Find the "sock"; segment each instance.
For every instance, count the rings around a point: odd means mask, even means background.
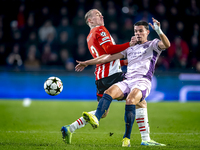
[[[124,118],[125,122],[125,133],[123,137],[124,138],[126,137],[130,139],[130,135],[131,135],[132,128],[135,118],[135,105],[126,105],[125,108],[125,114]]]
[[[80,118],[76,120],[76,121],[71,124],[69,129],[72,134],[75,130],[83,127],[87,124],[88,124],[88,121],[87,123],[83,117],[80,117]],[[90,113],[94,115],[96,111],[96,110],[88,112],[89,113]]]
[[[142,140],[145,141],[149,141],[150,139],[150,130],[148,121],[147,108],[138,108],[140,109],[136,109],[136,121],[138,125],[141,135]]]
[[[109,108],[110,104],[112,101],[112,97],[111,96],[107,94],[103,94],[102,98],[99,100],[99,105],[98,103],[97,109],[95,115],[96,116],[99,121],[100,119],[105,112]]]

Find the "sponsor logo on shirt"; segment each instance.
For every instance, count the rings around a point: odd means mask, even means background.
[[[129,51],[127,52],[127,56],[132,57],[130,58],[140,57],[145,54],[147,53],[146,49],[145,51],[139,51],[135,52],[133,51]],[[133,50],[133,48],[130,49]],[[148,46],[148,45],[147,44],[147,46]]]
[[[106,33],[105,32],[101,32],[100,35],[102,36],[106,36]]]
[[[104,41],[108,39],[109,39],[108,35],[107,37],[102,38],[102,41]]]
[[[149,47],[149,43],[145,43],[147,44],[144,44],[143,48],[148,48]]]

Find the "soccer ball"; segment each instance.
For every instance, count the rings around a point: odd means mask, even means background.
[[[52,96],[53,96],[57,95],[61,93],[63,89],[63,84],[61,80],[57,77],[50,77],[45,81],[44,85],[44,89],[46,93]]]

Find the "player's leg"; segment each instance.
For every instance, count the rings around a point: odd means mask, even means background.
[[[106,117],[107,116],[109,112],[109,108],[108,107],[107,111],[105,111],[101,118],[101,119]],[[97,100],[99,104],[99,100],[103,97],[97,96]],[[106,87],[104,91],[108,89],[108,87],[107,89]],[[95,112],[96,112],[96,111],[95,110]],[[95,113],[94,112],[94,114],[95,114]]]
[[[111,100],[118,98],[123,97],[123,94],[121,90],[117,85],[114,85],[112,86],[107,90],[104,92],[103,96],[100,100],[98,105],[97,110],[95,114],[95,116],[96,116],[99,121],[100,119],[104,113],[104,112],[108,110],[109,107],[111,102],[113,101]]]
[[[103,79],[98,80],[95,82],[97,87],[97,95],[101,95],[101,98],[100,96],[96,96],[98,97],[98,103],[99,101],[102,97],[104,93],[106,93],[105,91],[111,87],[113,85],[118,82],[123,81],[125,77],[125,73],[121,72],[117,73],[116,73],[110,76]],[[105,118],[107,115],[109,111],[109,110],[108,108],[106,112],[105,112],[101,118]],[[107,94],[109,94],[108,92]]]
[[[147,108],[147,104],[145,100],[143,100],[137,104],[136,107],[136,121],[138,125],[140,132],[142,141],[149,141],[150,139],[150,132],[148,119]]]
[[[80,118],[73,122],[72,124],[63,126],[61,129],[62,135],[62,137],[65,143],[66,142],[67,144],[71,144],[72,135],[74,132],[74,131],[83,127],[87,124],[89,123],[82,117],[80,117]],[[87,112],[90,114],[93,114],[94,115],[96,111],[95,109],[94,111]]]
[[[74,133],[74,131],[83,127],[89,123],[82,117],[81,117],[79,118],[71,124],[70,123],[70,128],[69,129],[71,133]],[[109,108],[102,116],[101,118],[105,118],[107,115],[109,111]],[[95,115],[96,110],[88,112],[90,114]]]
[[[110,76],[96,81],[95,83],[97,87],[97,93],[99,104],[97,109],[99,110],[96,114],[98,117],[98,119],[97,119],[93,118],[95,117],[91,115],[86,112],[83,113],[84,118],[91,124],[93,128],[99,127],[98,126],[98,124],[96,120],[100,120],[99,119],[102,118],[106,117],[109,111],[109,106],[112,100],[112,99],[121,98],[123,97],[123,92],[122,95],[112,95],[114,96],[110,95],[113,94],[111,90],[109,88],[116,83],[121,81],[125,78],[125,74],[122,72],[118,72],[120,73],[116,73]],[[100,98],[99,100],[99,96],[103,96]],[[103,114],[102,116],[102,112],[105,112]],[[103,109],[102,106],[105,106]],[[101,98],[101,102],[100,100]],[[102,108],[102,111],[101,110]]]
[[[136,121],[138,125],[141,135],[141,139],[142,139],[141,145],[148,146],[166,146],[165,144],[159,143],[153,140],[151,140],[150,135],[150,129],[148,120],[147,105],[146,101],[144,100],[142,101],[136,105]]]
[[[92,114],[88,112],[83,112],[82,115],[84,120],[88,123],[90,123],[93,128],[94,129],[98,127],[99,125],[99,121],[95,115],[96,114]],[[109,111],[109,106],[107,110],[105,110],[105,111],[101,118],[105,118],[107,115]]]
[[[88,122],[82,117],[79,118],[71,124],[70,125],[66,125],[61,128],[62,134],[62,135],[64,142],[68,143],[69,144],[71,143],[72,135],[75,131],[76,130],[81,128],[88,124]],[[103,114],[102,118],[105,118],[107,115],[109,111],[109,109]],[[90,114],[94,115],[96,111],[95,109],[94,111],[87,112]]]
[[[87,124],[89,123],[82,117],[81,117],[78,119],[70,125],[70,130],[72,134],[74,131],[83,127]],[[87,112],[94,115],[96,111],[95,109],[94,111]]]
[[[81,128],[88,124],[88,122],[82,117],[81,117],[78,119],[70,125],[70,130],[72,134],[75,130],[76,130]],[[107,115],[109,111],[109,109],[103,114],[102,118],[105,118]],[[96,111],[95,109],[94,111],[86,112],[93,115],[94,115]],[[98,101],[102,98],[98,96],[96,96],[98,97],[97,99]]]
[[[88,114],[87,112],[83,112],[83,118],[91,124],[94,129],[98,127],[99,125],[98,123],[101,118],[105,112],[107,112],[109,108],[110,104],[113,101],[111,100],[121,97],[125,96],[123,94],[123,93],[117,85],[112,85],[109,89],[105,91],[102,97],[99,101],[95,115]]]
[[[97,110],[89,112],[85,112],[82,114],[86,117],[87,121],[82,117],[81,117],[71,124],[69,125],[63,126],[61,129],[64,141],[66,141],[66,143],[71,143],[72,135],[72,134],[74,131],[83,127],[87,124],[88,124],[88,121],[93,123],[91,125],[95,128],[98,125],[92,115],[94,115],[96,111]],[[117,73],[105,78],[98,80],[95,82],[97,89],[97,99],[98,103],[99,101],[102,97],[102,96],[105,91],[106,90],[113,85],[113,84],[123,80],[125,76],[125,74],[121,72],[119,73]],[[101,118],[105,118],[107,115],[109,111],[109,107],[104,113]],[[94,121],[95,125],[93,124]]]
[[[135,114],[136,104],[140,101],[142,97],[142,91],[136,88],[132,90],[127,97],[126,101],[125,112],[124,118],[125,122],[125,133],[123,137],[123,140],[122,147],[128,147],[132,146],[130,144],[130,137],[132,129],[133,124],[135,119]]]
[[[61,128],[63,139],[66,143],[71,143],[72,135],[72,134],[74,131],[83,127],[87,124],[89,123],[82,117],[81,117],[79,118],[71,124],[69,125],[64,126]],[[117,74],[110,77],[104,78],[100,80],[98,80],[94,83],[96,83],[97,91],[97,99],[98,103],[99,101],[102,97],[103,94],[105,90],[109,88],[111,85],[113,80],[110,79],[112,79],[117,78],[115,77],[119,75]],[[84,112],[85,115],[90,117],[90,115],[94,115],[96,111],[95,109],[94,111],[88,112]],[[107,116],[109,108],[103,115],[102,118],[105,118]],[[90,121],[91,119],[92,121],[92,116],[91,117]],[[112,80],[110,81],[112,82],[107,82],[109,81]]]

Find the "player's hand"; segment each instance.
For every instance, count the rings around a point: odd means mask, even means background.
[[[154,24],[153,26],[150,22],[149,24],[155,31],[155,25],[154,27],[155,23],[159,28],[160,26],[160,22],[153,18],[152,17],[153,23]]]
[[[130,46],[134,46],[137,42],[137,40],[135,36],[133,36],[132,35],[131,40],[129,43]]]
[[[124,65],[128,66],[126,65],[128,65],[128,60],[126,58],[124,61]]]
[[[150,22],[149,24],[156,32],[158,35],[164,34],[163,33],[160,27],[160,21],[159,23],[156,19],[152,18],[153,22],[153,26]]]
[[[87,64],[83,61],[77,61],[77,60],[75,61],[79,64],[75,66],[75,71],[80,72],[84,70],[84,68],[88,66],[89,65],[85,65]]]

